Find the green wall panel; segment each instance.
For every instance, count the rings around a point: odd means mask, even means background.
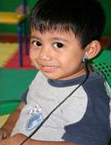
[[[21,95],[26,91],[30,84],[33,79],[38,71],[36,70],[26,70],[18,69],[20,70],[4,69],[0,69],[0,77],[1,81],[0,83],[3,85],[0,85],[0,105],[1,103],[0,108],[0,116],[2,113],[2,115],[7,113],[11,113],[17,106],[20,102],[21,98]]]
[[[102,4],[106,14],[106,18],[107,22],[105,28],[104,35],[108,36],[111,35],[111,26],[110,28],[111,20],[111,0],[99,0]]]

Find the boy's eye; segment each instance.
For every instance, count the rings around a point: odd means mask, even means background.
[[[65,45],[61,44],[63,43],[57,42],[52,45],[56,48],[61,48]]]
[[[40,41],[36,40],[33,40],[31,43],[35,46],[41,46],[42,45]]]

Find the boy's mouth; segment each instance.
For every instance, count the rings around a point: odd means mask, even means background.
[[[44,72],[49,72],[49,73],[53,72],[58,68],[56,66],[44,65],[39,65],[39,70],[40,70]]]

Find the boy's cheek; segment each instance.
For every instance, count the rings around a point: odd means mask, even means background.
[[[36,56],[34,53],[30,52],[29,56],[31,61],[33,62],[34,60],[35,62]]]
[[[33,61],[37,60],[39,56],[38,57],[39,54],[38,53],[34,51],[30,51],[30,52],[29,56],[32,61]]]
[[[38,70],[39,70],[39,66],[37,62],[37,59],[32,57],[32,59],[30,56],[31,62],[32,67],[33,66]]]

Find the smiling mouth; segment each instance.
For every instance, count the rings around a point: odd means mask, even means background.
[[[55,71],[57,68],[56,66],[51,66],[39,65],[39,70],[43,71],[44,72],[50,72],[50,73]]]

